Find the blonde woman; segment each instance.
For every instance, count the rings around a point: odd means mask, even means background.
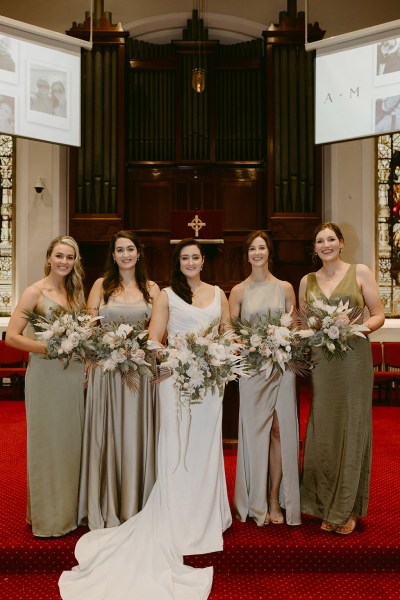
[[[85,305],[82,281],[83,274],[78,246],[75,240],[68,236],[61,236],[51,242],[46,253],[45,277],[31,285],[24,291],[11,317],[6,336],[6,344],[30,352],[30,360],[26,376],[26,393],[28,494],[27,521],[31,524],[33,534],[38,537],[58,537],[77,528],[78,491],[84,411],[84,364],[71,360],[67,369],[58,359],[45,360],[46,344],[35,339],[30,326],[28,336],[23,335],[27,322],[24,310],[32,310],[47,318],[55,311],[83,310]]]

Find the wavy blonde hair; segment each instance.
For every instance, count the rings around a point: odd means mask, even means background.
[[[75,239],[69,236],[59,236],[52,241],[49,245],[46,254],[46,262],[44,270],[45,276],[49,275],[51,269],[48,260],[57,244],[64,244],[70,246],[74,251],[75,256],[73,268],[70,273],[66,276],[65,285],[68,302],[71,308],[75,310],[83,310],[85,307],[85,299],[83,283],[84,273],[81,261],[79,247]]]

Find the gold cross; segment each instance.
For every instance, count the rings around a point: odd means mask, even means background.
[[[186,224],[190,227],[195,231],[195,236],[197,239],[199,230],[203,227],[206,226],[206,223],[201,221],[197,214],[196,214],[192,221]]]

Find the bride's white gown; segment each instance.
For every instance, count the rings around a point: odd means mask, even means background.
[[[185,466],[185,452],[188,414],[184,413],[178,426],[175,389],[170,378],[160,383],[160,435],[158,449],[158,476],[150,497],[142,511],[118,527],[91,531],[78,540],[75,553],[79,565],[61,575],[59,582],[61,597],[66,600],[203,600],[208,597],[212,584],[213,568],[195,569],[183,564],[183,555],[206,553],[223,550],[222,532],[231,525],[231,517],[227,496],[222,447],[222,396],[208,394],[202,403],[192,406],[192,419]],[[197,331],[221,316],[220,288],[216,287],[214,300],[208,307],[201,309],[187,304],[169,288],[165,290],[169,300],[168,334],[190,331]]]

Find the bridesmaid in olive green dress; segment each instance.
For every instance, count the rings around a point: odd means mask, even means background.
[[[247,516],[253,517],[258,526],[284,523],[281,506],[285,508],[286,524],[297,525],[301,524],[299,482],[299,444],[295,374],[286,370],[283,374],[274,371],[267,379],[264,372],[239,381],[240,399],[238,453],[237,461],[234,506],[235,516],[241,521],[246,521]],[[295,304],[295,295],[292,285],[273,276],[269,269],[273,248],[271,239],[263,230],[250,233],[245,244],[246,255],[252,269],[250,276],[232,289],[229,300],[232,318],[239,316],[250,321],[260,315],[270,314],[276,316],[290,310]]]
[[[140,511],[148,499],[156,478],[156,441],[157,429],[155,404],[157,387],[147,378],[142,377],[137,391],[133,392],[122,381],[118,373],[101,374],[100,369],[91,369],[88,376],[81,478],[79,498],[79,523],[88,524],[90,529],[118,526]],[[147,323],[151,315],[152,303],[159,293],[159,286],[147,279],[143,248],[133,231],[120,231],[112,236],[106,261],[105,276],[94,283],[88,299],[88,310],[93,314],[103,316],[102,322]]]
[[[75,529],[78,521],[78,495],[84,411],[84,365],[77,361],[70,361],[68,368],[64,369],[63,363],[57,359],[43,360],[47,345],[43,342],[35,340],[33,330],[29,327],[29,337],[22,335],[27,323],[24,311],[30,309],[45,317],[50,317],[54,310],[84,310],[83,275],[77,243],[70,236],[63,236],[52,241],[46,255],[45,277],[26,289],[13,313],[7,330],[6,344],[30,352],[30,360],[26,376],[27,459],[28,487],[27,521],[31,524],[33,535],[40,537],[54,537],[63,535]]]
[[[312,373],[313,394],[306,436],[301,489],[301,503],[303,512],[322,519],[321,530],[349,535],[355,529],[358,517],[366,517],[368,507],[371,460],[371,434],[373,370],[369,338],[358,338],[344,359],[326,360],[318,348],[314,348],[314,357],[317,363]],[[350,306],[369,309],[363,312],[362,322],[372,332],[384,325],[384,314],[377,285],[369,268],[362,264],[347,264],[340,257],[344,244],[343,236],[338,226],[332,223],[325,223],[316,228],[314,239],[314,256],[322,265],[320,269],[303,277],[300,284],[299,297],[301,307],[312,301],[314,297],[335,303],[349,300]]]

